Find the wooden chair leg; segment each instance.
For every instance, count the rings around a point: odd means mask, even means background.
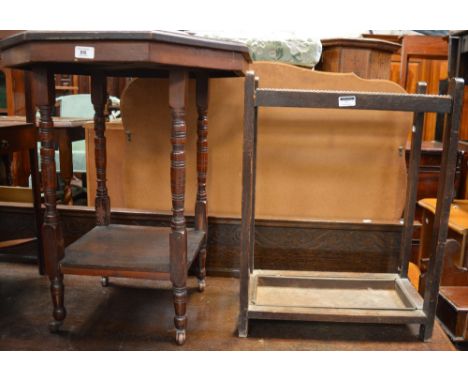
[[[187,280],[187,239],[186,222],[184,214],[185,188],[185,162],[186,158],[185,149],[186,138],[187,132],[185,120],[185,101],[187,93],[188,83],[188,72],[181,70],[172,70],[169,76],[169,104],[171,109],[172,117],[171,142],[172,146],[171,157],[171,180],[172,212],[170,242],[170,276],[173,287],[173,291],[175,314],[174,320],[176,331],[176,343],[181,345],[185,342],[187,319],[186,313],[187,295],[186,278]]]

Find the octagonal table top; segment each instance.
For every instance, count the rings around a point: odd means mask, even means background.
[[[242,43],[222,41],[194,36],[181,32],[148,31],[24,31],[0,41],[3,66],[28,70],[37,67],[48,67],[56,73],[81,74],[90,74],[97,70],[113,76],[163,76],[169,69],[174,67],[187,68],[190,72],[205,71],[211,76],[218,77],[243,76],[251,60],[248,47]]]

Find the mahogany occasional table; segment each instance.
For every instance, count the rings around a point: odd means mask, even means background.
[[[46,209],[42,228],[44,244],[46,272],[50,279],[54,321],[50,325],[51,332],[57,332],[65,318],[63,274],[102,276],[105,284],[108,277],[122,277],[167,280],[172,281],[175,313],[176,342],[182,345],[185,341],[187,320],[186,312],[187,294],[186,284],[188,268],[198,258],[199,291],[203,291],[205,283],[206,237],[207,231],[206,188],[207,166],[207,128],[208,78],[243,76],[251,60],[247,46],[242,44],[205,39],[181,33],[161,32],[45,32],[28,31],[9,37],[1,42],[3,64],[7,67],[32,71],[34,98],[40,113],[39,133],[41,144],[42,175]],[[171,166],[172,220],[170,228],[116,225],[110,223],[110,202],[106,185],[106,149],[104,108],[106,103],[106,80],[107,76],[118,77],[169,77],[169,104],[172,114],[172,132],[167,141],[172,143]],[[78,74],[91,76],[91,96],[95,111],[95,149],[97,180],[96,205],[96,227],[65,249],[62,228],[56,205],[52,108],[55,102],[54,89],[54,74]],[[187,229],[184,214],[185,184],[185,156],[186,128],[185,113],[188,83],[190,77],[196,78],[197,92],[198,125],[197,160],[198,184],[194,229]]]

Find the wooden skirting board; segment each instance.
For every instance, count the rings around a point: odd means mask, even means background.
[[[256,263],[260,268],[298,270],[368,272],[396,272],[400,242],[401,225],[385,221],[375,226],[358,221],[353,224],[331,224],[326,221],[309,221],[297,222],[260,219],[256,225]],[[209,275],[228,276],[237,276],[239,268],[240,230],[240,218],[209,218],[209,224],[207,270]],[[35,230],[32,206],[28,204],[0,202],[0,240],[11,240],[34,236]],[[64,227],[65,243],[67,245],[76,240],[95,226],[94,208],[73,206],[58,206]],[[111,219],[113,224],[157,226],[169,226],[170,215],[145,211],[133,211],[121,209],[112,211]],[[19,260],[22,255],[32,258],[36,257],[36,248],[32,246],[21,253],[15,255]],[[189,216],[187,220],[189,226],[193,226],[193,217]]]

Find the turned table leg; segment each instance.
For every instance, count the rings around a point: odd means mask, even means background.
[[[169,76],[169,104],[171,109],[172,117],[171,142],[172,146],[171,157],[171,180],[172,212],[170,242],[170,277],[173,287],[173,291],[175,315],[174,321],[176,329],[176,342],[180,345],[185,343],[187,319],[186,315],[187,293],[186,281],[187,279],[187,238],[186,223],[184,215],[185,183],[185,147],[187,130],[185,120],[185,106],[188,82],[188,75],[186,71],[178,70],[172,70]]]
[[[104,112],[107,99],[106,88],[107,84],[106,77],[102,74],[95,74],[91,76],[91,98],[95,111],[94,121],[95,137],[95,160],[97,185],[95,202],[96,218],[96,225],[110,225],[110,200],[108,193],[106,182],[106,163],[107,165],[106,152],[105,123],[105,117]]]
[[[57,332],[66,316],[66,311],[64,305],[64,292],[63,275],[58,264],[64,255],[64,244],[62,227],[56,205],[56,177],[55,154],[54,139],[53,134],[52,109],[55,100],[54,91],[54,78],[51,72],[42,68],[38,68],[33,71],[34,78],[33,82],[36,104],[39,109],[40,114],[39,131],[39,138],[41,142],[41,159],[42,181],[44,190],[45,208],[45,213],[42,228],[43,244],[46,272],[50,281],[50,288],[53,305],[53,315],[54,321],[50,323],[49,329],[53,332]]]
[[[110,224],[110,199],[108,193],[106,182],[106,167],[107,163],[105,129],[105,116],[104,112],[107,99],[107,79],[102,73],[91,75],[91,98],[95,112],[94,119],[95,141],[95,160],[97,184],[95,201],[96,223],[99,226],[106,226]],[[101,276],[101,285],[106,288],[109,284],[109,278],[105,276]]]
[[[204,74],[197,76],[196,82],[196,98],[198,115],[197,128],[197,133],[198,137],[197,144],[197,180],[198,184],[195,211],[195,229],[204,231],[205,235],[198,256],[198,287],[199,291],[204,291],[206,284],[206,267],[207,245],[208,226],[207,215],[207,192],[206,188],[208,159],[208,142],[207,138],[208,132],[208,120],[207,116],[208,104],[208,76]]]
[[[34,147],[29,150],[29,156],[31,180],[32,187],[33,201],[35,216],[38,256],[39,272],[40,276],[45,274],[45,262],[43,246],[42,228],[43,220],[41,205],[41,184],[40,180],[37,147],[35,143]],[[25,73],[25,100],[26,122],[36,124],[36,115],[34,103],[32,95],[32,73],[30,72]]]

